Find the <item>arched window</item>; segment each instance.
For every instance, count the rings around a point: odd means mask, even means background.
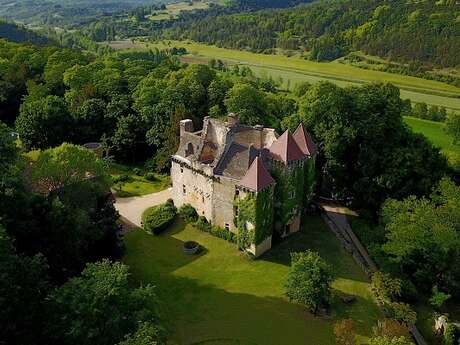
[[[186,156],[188,156],[194,154],[194,149],[192,143],[188,143],[187,146],[187,148],[185,154],[186,152]]]

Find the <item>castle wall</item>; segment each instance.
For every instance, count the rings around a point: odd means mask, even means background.
[[[222,177],[220,177],[219,181],[216,181],[214,185],[213,203],[214,207],[213,212],[213,224],[225,228],[225,224],[229,225],[231,231],[237,233],[237,227],[234,223],[234,204],[235,188],[235,184],[233,180]]]
[[[213,205],[212,198],[214,181],[209,177],[192,170],[191,168],[185,165],[182,166],[173,160],[171,168],[171,177],[173,184],[172,189],[172,193],[175,206],[180,207],[185,204],[191,204],[196,210],[199,216],[205,216],[207,220],[212,222]]]

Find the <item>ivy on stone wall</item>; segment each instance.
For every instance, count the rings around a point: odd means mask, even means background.
[[[273,209],[273,188],[271,187],[257,193],[250,193],[242,199],[236,199],[235,204],[238,211],[238,214],[236,222],[238,229],[238,246],[243,249],[247,248],[253,243],[258,245],[272,235],[273,229],[273,220],[274,216]],[[248,228],[249,224],[251,224],[253,228]]]
[[[276,220],[275,229],[280,233],[284,232],[284,227],[291,221],[293,217],[299,213],[299,207],[303,207],[305,189],[304,188],[306,179],[305,178],[305,171],[304,162],[295,163],[287,167],[280,163],[274,162],[271,173],[276,182],[275,191],[275,197],[276,201],[275,206],[275,212]]]
[[[305,192],[304,199],[304,207],[308,206],[311,201],[313,197],[315,187],[316,183],[316,173],[315,158],[313,157],[309,159],[308,159],[304,166],[305,172],[305,177],[304,188]]]

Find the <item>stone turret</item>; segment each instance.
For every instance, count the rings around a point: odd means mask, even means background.
[[[181,138],[186,132],[192,133],[194,131],[194,127],[193,122],[191,119],[187,119],[180,121],[180,134]]]

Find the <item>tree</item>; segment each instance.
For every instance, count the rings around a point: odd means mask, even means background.
[[[412,195],[427,195],[448,169],[446,160],[425,137],[413,133],[405,124],[401,114],[402,102],[398,89],[390,84],[370,84],[360,87],[341,88],[331,83],[321,82],[313,86],[301,100],[299,112],[283,120],[283,125],[293,129],[301,122],[308,128],[319,148],[318,156],[316,161],[320,179],[321,194],[340,199],[351,199],[355,207],[367,209],[375,213],[379,210],[382,203],[389,197],[402,198]]]
[[[20,114],[16,120],[16,129],[20,135],[22,142],[26,148],[47,148],[59,145],[68,138],[72,128],[72,120],[67,110],[67,106],[62,98],[55,96],[47,96],[46,98],[22,104]]]
[[[241,122],[248,125],[266,124],[266,101],[263,93],[252,86],[247,84],[235,84],[229,91],[225,100],[225,105],[228,112],[239,114]]]
[[[419,118],[423,119],[427,119],[429,118],[428,113],[428,109],[427,104],[422,102],[423,103],[416,103],[413,108],[412,113],[413,116]]]
[[[452,136],[454,145],[455,144],[460,143],[460,114],[456,113],[452,113],[447,117],[446,124],[446,132]]]
[[[437,285],[435,285],[432,290],[432,296],[429,300],[430,304],[434,306],[435,308],[440,309],[445,302],[451,298],[451,295],[443,292],[438,289]]]
[[[346,319],[338,321],[334,324],[334,333],[337,345],[356,345],[356,338],[354,321],[350,319]]]
[[[404,337],[407,339],[411,339],[411,335],[407,325],[399,321],[391,319],[385,318],[387,319],[379,320],[377,326],[374,330],[375,336],[386,337]]]
[[[145,124],[139,116],[133,115],[128,115],[119,118],[115,132],[111,139],[115,156],[124,161],[134,161],[146,155],[146,145],[145,132],[146,134]]]
[[[329,265],[315,252],[308,250],[304,252],[291,254],[291,265],[287,280],[285,284],[286,294],[289,299],[305,305],[315,314],[319,307],[327,305],[329,303],[331,295],[330,286],[332,279]]]
[[[453,294],[460,291],[460,286],[458,282],[460,278],[460,273],[457,267],[460,262],[460,234],[458,230],[460,226],[460,187],[445,177],[440,183],[430,198],[422,198],[410,197],[402,201],[388,200],[384,205],[382,213],[387,233],[387,241],[382,248],[394,261],[400,265],[402,270],[415,281],[418,287],[428,290],[435,285],[447,292]]]
[[[166,345],[164,334],[164,331],[156,326],[150,323],[142,323],[139,327],[134,334],[128,336],[121,342],[117,345]]]
[[[75,123],[78,123],[78,127],[74,134],[75,142],[84,144],[90,142],[95,142],[99,141],[103,133],[106,131],[104,118],[105,118],[106,105],[104,101],[100,99],[89,99],[84,101],[82,105],[76,111],[73,115]]]
[[[62,344],[92,344],[111,345],[122,341],[125,335],[136,332],[138,325],[146,322],[156,325],[160,322],[159,316],[158,299],[154,292],[153,287],[149,285],[133,289],[130,285],[128,280],[129,276],[128,267],[120,263],[112,263],[105,260],[99,263],[88,264],[80,277],[73,278],[53,292],[49,298],[50,309],[53,313],[53,322],[50,326],[50,336]],[[145,334],[151,334],[151,329],[146,329],[141,326],[141,331]]]
[[[11,240],[1,225],[0,226],[0,307],[2,311],[0,314],[0,340],[6,344],[14,343],[29,344],[35,344],[40,342],[43,328],[45,326],[43,317],[44,313],[43,301],[50,288],[46,275],[47,267],[46,262],[41,254],[33,257],[28,257],[17,254]]]
[[[80,185],[86,182],[96,180],[100,181],[103,187],[108,188],[108,175],[106,163],[100,159],[91,151],[82,147],[71,144],[62,144],[61,146],[43,151],[39,155],[35,163],[33,164],[30,176],[33,182],[42,190],[51,191],[68,186],[71,186],[76,184]]]

